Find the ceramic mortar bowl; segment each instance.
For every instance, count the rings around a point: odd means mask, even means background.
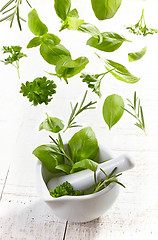
[[[39,195],[49,206],[54,214],[61,219],[66,220],[73,222],[85,222],[93,220],[101,216],[112,206],[116,199],[119,193],[119,188],[120,188],[118,184],[114,183],[109,184],[106,188],[96,193],[87,195],[79,196],[65,196],[58,198],[54,198],[50,196],[47,186],[48,181],[54,176],[56,175],[49,172],[43,165],[40,161],[38,161],[36,170],[37,170],[36,174],[37,178],[37,188]],[[99,145],[99,152],[97,158],[98,158],[98,162],[102,162],[106,160],[114,157],[112,153],[105,147]]]

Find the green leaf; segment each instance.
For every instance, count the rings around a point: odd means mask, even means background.
[[[59,77],[61,78],[63,77],[66,81],[68,77],[69,78],[70,78],[77,74],[81,72],[89,62],[89,60],[85,57],[80,57],[74,60],[70,59],[72,58],[68,56],[69,57],[66,57],[57,62],[56,68],[56,72]]]
[[[50,33],[48,33],[42,36],[42,42],[46,44],[53,45],[54,45],[54,46],[59,44],[61,40],[55,35]]]
[[[64,124],[61,122],[63,121],[58,118],[48,116],[48,115],[47,113],[47,118],[40,124],[39,129],[40,130],[44,129],[51,132],[56,133],[60,131],[64,128]]]
[[[79,15],[77,9],[76,8],[72,10],[68,13],[68,15],[66,16],[70,17],[79,18]]]
[[[58,172],[60,171],[56,169],[56,166],[62,163],[63,163],[64,160],[62,156],[55,153],[59,152],[58,151],[58,149],[55,145],[49,144],[45,145],[41,145],[36,148],[33,152],[33,153],[45,166],[49,171],[53,173]]]
[[[112,18],[114,16],[121,4],[121,1],[123,0],[101,0],[97,1],[95,0],[91,0],[92,7],[95,15],[99,20],[102,20]]]
[[[52,99],[52,97],[51,96],[56,93],[56,89],[55,91],[56,85],[53,80],[47,80],[47,78],[45,77],[42,78],[37,78],[35,79],[31,82],[22,83],[20,93],[21,93],[28,98],[30,102],[33,102],[33,105],[36,106],[39,104],[45,103],[47,105]]]
[[[100,35],[101,34],[97,27],[89,23],[84,23],[79,27],[79,31],[93,35]]]
[[[108,71],[117,79],[124,82],[129,83],[135,83],[139,81],[141,79],[133,75],[128,71],[126,67],[121,64],[118,63],[111,60],[106,59],[105,62],[106,65],[105,66]]]
[[[59,44],[54,46],[54,44],[53,44],[49,42],[50,43],[44,44],[46,43],[42,43],[40,47],[40,53],[44,59],[46,61],[50,64],[55,65],[57,64],[57,62],[66,56],[70,56],[70,53],[63,45]]]
[[[64,172],[68,174],[69,174],[72,168],[70,165],[66,164],[60,164],[55,167],[56,169]]]
[[[118,94],[114,94],[107,97],[104,102],[103,107],[102,114],[103,112],[103,117],[105,121],[109,127],[109,131],[110,130],[112,126],[116,124],[120,119],[122,116],[124,112],[123,106],[124,108],[124,102],[121,96],[117,95]]]
[[[112,52],[116,50],[121,46],[124,41],[129,41],[127,40],[122,36],[116,33],[112,32],[104,32],[102,33],[101,34],[102,38],[102,42],[100,43],[96,37],[97,36],[92,36],[89,40],[88,38],[87,45],[88,45],[102,51],[108,52]]]
[[[28,15],[28,26],[30,30],[33,34],[37,36],[41,36],[47,33],[48,32],[48,28],[47,27],[40,19],[38,15],[36,10],[34,8]]]
[[[99,164],[95,162],[92,160],[88,159],[84,159],[80,161],[75,163],[72,168],[70,173],[72,173],[80,171],[86,169],[90,169],[88,170],[95,171],[97,169],[98,165]]]
[[[41,37],[35,37],[28,43],[27,48],[31,48],[39,46],[41,43]]]
[[[82,129],[73,135],[73,137],[69,140],[68,144],[70,155],[72,158],[73,162],[77,162],[82,160],[85,159],[94,159],[99,149],[97,140],[93,131],[91,127],[87,127]]]
[[[128,56],[129,62],[136,61],[140,59],[145,55],[147,49],[146,45],[145,47],[140,50],[140,51],[132,53],[128,53]]]
[[[56,13],[58,16],[60,18],[64,21],[66,19],[71,7],[71,0],[54,0],[54,6]]]
[[[84,20],[80,19],[78,19],[75,17],[67,17],[66,21],[65,25],[66,24],[68,29],[71,30],[78,30],[80,26],[84,23]]]

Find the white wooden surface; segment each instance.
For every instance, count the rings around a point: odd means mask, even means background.
[[[0,100],[0,215],[0,239],[4,240],[13,239],[24,240],[40,239],[67,240],[71,239],[82,240],[110,240],[117,239],[122,240],[126,239],[131,240],[141,239],[146,240],[156,240],[158,235],[158,189],[157,185],[158,179],[158,93],[157,69],[158,35],[150,36],[144,38],[134,36],[125,31],[124,26],[134,23],[139,19],[142,7],[144,7],[146,20],[149,26],[158,28],[157,1],[145,1],[124,0],[118,13],[113,19],[102,22],[97,21],[90,10],[86,11],[90,8],[90,2],[72,0],[73,7],[77,8],[82,19],[98,26],[101,31],[114,31],[123,34],[134,42],[130,43],[124,43],[120,49],[113,53],[99,53],[103,57],[110,58],[127,66],[136,76],[141,76],[141,80],[137,84],[131,85],[118,81],[110,75],[103,80],[101,88],[103,97],[99,99],[89,91],[89,99],[98,100],[97,109],[84,114],[77,120],[84,125],[91,125],[96,134],[98,141],[108,146],[117,155],[123,152],[130,152],[136,158],[136,167],[132,170],[123,174],[121,181],[126,185],[126,189],[122,189],[118,199],[111,209],[100,218],[88,223],[79,224],[66,222],[56,218],[45,204],[40,200],[36,192],[35,181],[35,168],[36,160],[32,154],[32,150],[40,144],[49,143],[48,134],[44,132],[38,132],[38,125],[45,117],[45,111],[66,121],[70,112],[69,101],[75,101],[82,96],[87,86],[77,77],[70,79],[68,85],[56,79],[58,89],[53,101],[47,106],[41,105],[34,108],[19,92],[21,82],[31,81],[36,77],[45,75],[44,70],[53,71],[53,67],[48,65],[40,56],[38,49],[27,50],[26,45],[33,36],[29,31],[26,24],[23,24],[23,32],[19,32],[16,26],[10,30],[7,23],[1,23],[0,49],[4,45],[21,45],[28,58],[21,60],[20,64],[21,80],[17,78],[16,70],[11,66],[5,66],[0,62],[1,75]],[[32,4],[37,10],[42,21],[46,23],[50,32],[57,34],[62,39],[62,43],[72,52],[73,59],[82,55],[89,57],[90,62],[85,71],[95,73],[105,69],[95,56],[93,49],[85,45],[88,35],[76,32],[65,31],[58,33],[60,22],[53,10],[53,3],[48,0],[31,0]],[[125,114],[119,123],[109,132],[108,128],[103,121],[101,111],[103,102],[106,96],[113,93],[120,94],[124,99],[132,97],[135,89],[142,102],[145,117],[147,137],[137,128],[133,124],[134,119]],[[143,59],[134,63],[128,63],[127,53],[140,49],[147,44],[147,52]],[[70,130],[64,138],[71,137],[74,132]],[[30,9],[24,8],[25,18]],[[4,56],[0,54],[2,60]]]

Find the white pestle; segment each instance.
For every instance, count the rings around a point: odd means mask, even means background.
[[[84,170],[79,172],[71,174],[58,177],[55,177],[49,180],[49,181],[47,184],[48,190],[53,189],[53,190],[58,186],[67,181],[73,186],[74,190],[79,190],[83,191],[91,187],[94,183],[94,175],[93,171],[89,170]],[[117,167],[115,174],[117,174],[130,169],[134,167],[135,163],[134,159],[129,155],[127,154],[123,154],[118,157],[115,158],[99,164],[96,171],[96,177],[97,181],[101,180],[106,178],[102,171],[101,172],[100,168],[104,170],[107,175],[109,175],[113,169]]]

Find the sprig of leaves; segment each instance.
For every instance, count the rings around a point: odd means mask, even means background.
[[[94,102],[90,101],[90,102],[84,105],[87,94],[88,91],[86,91],[81,102],[80,106],[78,108],[79,103],[77,102],[73,108],[72,103],[70,103],[71,107],[71,114],[69,118],[67,126],[64,131],[64,132],[69,128],[77,127],[81,127],[79,124],[78,126],[74,120],[79,114],[85,110],[93,109],[96,107],[92,107],[96,102],[96,101]]]
[[[118,184],[125,188],[125,187],[122,183],[118,181],[117,176],[118,178],[121,174],[122,176],[122,173],[115,175],[114,174],[117,168],[116,166],[108,176],[104,170],[100,168],[100,169],[104,174],[106,178],[105,180],[100,180],[98,184],[96,182],[96,185],[95,189],[93,193],[95,193],[105,188],[111,183],[113,183],[113,182]],[[94,178],[95,180],[96,181],[96,178]]]
[[[11,21],[10,22],[10,28],[12,27],[13,21],[15,17],[16,16],[18,24],[20,30],[22,30],[21,24],[20,20],[27,22],[21,17],[20,16],[19,12],[20,4],[22,4],[22,0],[9,0],[0,10],[0,11],[4,16],[5,14],[5,17],[1,19],[0,18],[0,22],[7,20]],[[26,0],[27,4],[31,7],[30,3]]]
[[[153,35],[154,33],[158,33],[158,29],[148,28],[146,25],[144,15],[144,9],[142,9],[142,12],[140,20],[134,25],[132,25],[125,28],[127,29],[132,33],[137,35],[141,35],[146,36],[149,34]]]
[[[4,64],[8,65],[6,64],[11,64],[16,68],[18,73],[18,77],[20,78],[19,67],[19,60],[23,57],[27,57],[27,55],[21,52],[22,47],[18,46],[10,46],[12,47],[7,46],[3,46],[3,49],[2,47],[3,54],[9,53],[9,55],[6,59],[2,60],[1,60]]]
[[[140,104],[140,100],[136,95],[136,90],[134,93],[134,99],[133,103],[128,99],[126,100],[130,103],[127,104],[131,109],[132,107],[133,113],[131,112],[127,109],[123,107],[124,110],[134,117],[134,118],[138,121],[134,124],[138,127],[143,130],[146,135],[145,126],[143,111],[142,106]]]
[[[31,82],[27,81],[24,85],[24,83],[22,83],[20,93],[21,93],[28,98],[30,102],[32,102],[34,106],[38,106],[36,105],[44,103],[47,105],[52,99],[52,95],[56,93],[56,89],[55,91],[56,85],[53,80],[47,80],[47,78],[45,77],[42,78],[40,77],[35,79]]]

